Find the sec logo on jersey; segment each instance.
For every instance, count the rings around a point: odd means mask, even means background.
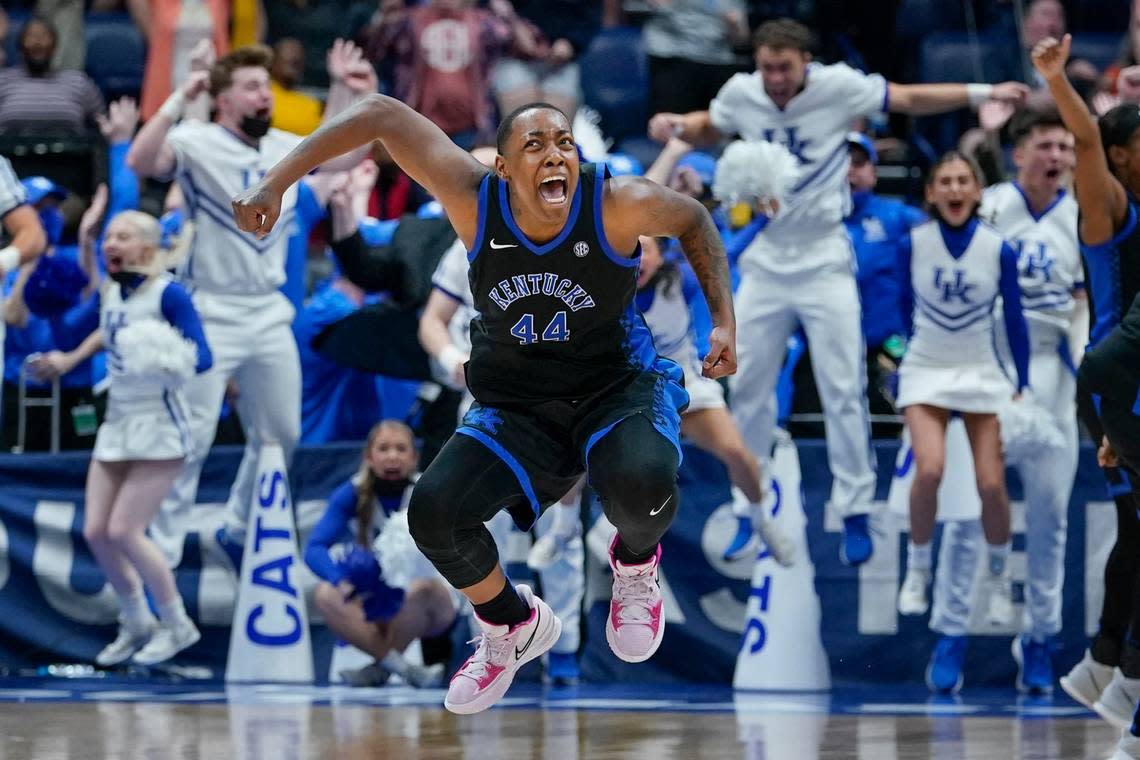
[[[587,256],[590,249],[588,244],[584,241],[579,241],[573,246],[573,251],[576,256],[580,258]]]

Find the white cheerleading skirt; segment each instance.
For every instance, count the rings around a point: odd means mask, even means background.
[[[908,353],[899,369],[899,388],[895,406],[901,409],[911,405],[923,404],[961,413],[994,414],[1008,404],[1015,391],[1014,385],[1001,370],[995,359],[983,362],[950,366],[932,364]]]
[[[177,406],[172,406],[168,409],[139,411],[126,414],[109,409],[106,420],[99,427],[92,456],[96,461],[164,460],[184,458],[190,454],[191,440],[185,417]]]
[[[683,368],[685,388],[689,395],[689,405],[684,413],[688,413],[711,409],[726,407],[723,387],[715,380],[703,376],[701,372],[702,367],[698,359],[687,362],[679,362]]]

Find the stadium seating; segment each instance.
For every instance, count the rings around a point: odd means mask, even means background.
[[[138,98],[141,89],[146,55],[144,39],[130,17],[124,14],[89,14],[86,18],[86,70],[108,101],[126,95]]]
[[[639,29],[625,27],[602,30],[593,40],[579,60],[584,103],[596,109],[601,116],[602,132],[617,142],[627,137],[644,136],[648,117],[648,64]]]

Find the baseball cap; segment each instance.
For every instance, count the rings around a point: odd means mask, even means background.
[[[68,195],[68,191],[45,176],[33,176],[21,180],[21,184],[24,188],[28,197],[27,202],[32,205],[36,205],[46,197],[52,196],[63,201]]]
[[[878,164],[878,157],[871,138],[863,133],[853,131],[848,133],[847,138],[848,145],[853,145],[863,150],[867,155],[872,164]]]

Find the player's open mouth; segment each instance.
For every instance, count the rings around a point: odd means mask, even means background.
[[[1045,171],[1046,178],[1050,180],[1054,180],[1058,179],[1061,175],[1061,170],[1056,168],[1052,168]]]
[[[559,205],[565,203],[567,199],[567,194],[568,182],[565,177],[557,176],[545,178],[540,184],[539,193],[543,200],[550,204]]]
[[[952,200],[947,203],[948,210],[955,216],[963,212],[965,208],[965,202],[960,200]]]
[[[122,260],[121,256],[107,255],[105,267],[110,271],[120,271],[122,268]]]

